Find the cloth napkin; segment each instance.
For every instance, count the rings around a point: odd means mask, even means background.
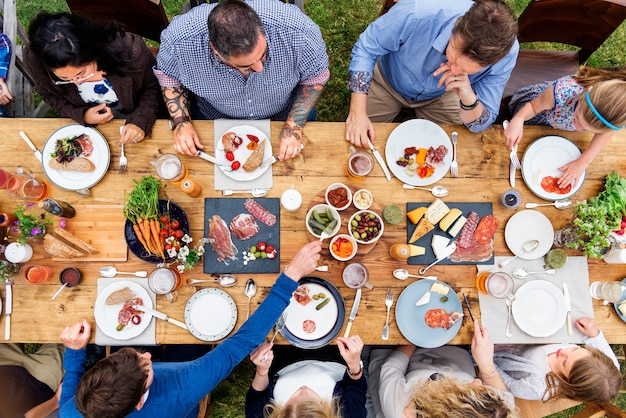
[[[543,258],[532,260],[515,259],[503,268],[496,267],[498,263],[510,257],[495,257],[495,265],[477,265],[478,272],[485,271],[503,271],[509,273],[514,279],[514,293],[529,280],[545,280],[562,289],[562,283],[566,282],[568,286],[571,300],[572,315],[572,322],[581,317],[594,317],[594,312],[591,297],[588,290],[589,286],[589,280],[587,258],[579,256],[574,257],[569,256],[564,267],[557,269],[556,275],[534,274],[524,279],[520,279],[513,277],[512,273],[515,268],[523,267],[530,271],[539,271],[544,270],[544,262]],[[568,336],[566,321],[554,335],[546,337],[534,337],[527,334],[518,327],[513,318],[511,327],[513,335],[510,339],[505,336],[505,332],[508,310],[504,299],[498,299],[478,292],[482,321],[482,325],[489,330],[490,339],[495,343],[511,343],[534,344],[557,343],[582,343],[583,334],[572,323],[573,331],[573,336]]]
[[[156,345],[156,318],[152,317],[148,326],[141,334],[136,337],[126,340],[119,340],[112,338],[107,335],[96,324],[96,329],[95,344],[103,346],[139,346]],[[152,306],[156,306],[156,296],[148,287],[148,278],[125,278],[122,280],[133,282],[145,288],[149,295],[152,301]],[[98,295],[110,284],[121,281],[119,278],[99,278],[97,284],[97,293]]]
[[[272,165],[259,177],[253,180],[247,181],[238,181],[231,178],[224,174],[217,165],[214,165],[214,186],[215,190],[224,190],[228,189],[235,190],[249,190],[255,187],[269,189],[273,187]],[[270,120],[266,119],[262,120],[244,120],[222,119],[216,119],[214,122],[214,156],[217,151],[222,135],[235,126],[246,125],[255,127],[265,134],[271,144],[270,127]]]

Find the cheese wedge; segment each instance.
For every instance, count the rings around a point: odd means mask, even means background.
[[[430,291],[428,291],[416,302],[416,306],[420,306],[429,303],[431,294]]]
[[[424,215],[426,213],[427,207],[419,207],[417,208],[412,210],[407,213],[407,216],[410,222],[414,224],[417,224]]]
[[[436,282],[431,285],[430,291],[438,293],[444,296],[446,296],[449,292],[450,288],[447,286]]]
[[[462,214],[461,210],[460,210],[456,208],[452,208],[444,217],[439,223],[439,227],[444,231],[447,231],[450,227]]]
[[[462,216],[460,216],[456,221],[452,227],[447,231],[452,237],[456,237],[459,233],[466,222],[467,221],[466,217]]]
[[[424,255],[425,253],[425,248],[423,247],[410,244],[409,243],[410,251],[410,255],[411,257],[415,256]]]
[[[451,240],[447,238],[440,235],[433,235],[431,245],[433,249],[433,251],[437,259],[443,258],[442,256],[445,252],[445,250],[447,246],[450,241]]]
[[[434,225],[425,217],[420,220],[415,229],[408,242],[410,244],[416,241],[434,229]]]
[[[431,224],[435,225],[444,218],[444,217],[450,210],[444,202],[439,199],[435,199],[435,201],[428,207],[426,211],[425,216]]]

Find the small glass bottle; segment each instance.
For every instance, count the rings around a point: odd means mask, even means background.
[[[60,200],[56,200],[51,198],[47,198],[37,204],[39,207],[54,215],[57,215],[66,218],[71,218],[75,216],[76,212],[74,208],[68,203]]]

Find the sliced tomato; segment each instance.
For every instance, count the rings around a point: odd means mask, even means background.
[[[235,157],[233,152],[231,151],[227,151],[225,155],[227,160],[230,161],[234,161]]]
[[[231,166],[232,170],[237,170],[241,167],[241,163],[239,161],[236,161],[232,162]]]
[[[141,316],[139,315],[132,315],[131,320],[134,325],[139,325],[141,322]]]
[[[250,141],[255,142],[253,143],[257,143],[259,142],[259,138],[257,136],[250,134],[246,134],[246,135]]]

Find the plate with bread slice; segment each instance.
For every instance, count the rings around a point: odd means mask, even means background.
[[[256,179],[266,172],[271,165],[269,164],[262,166],[263,161],[268,160],[272,155],[272,146],[269,137],[259,130],[258,128],[246,125],[232,127],[215,142],[215,155],[219,165],[223,167],[230,167],[230,169],[222,169],[225,175],[237,181],[248,181]]]
[[[143,312],[134,309],[132,305],[142,305],[148,308],[152,308],[153,304],[152,300],[147,290],[139,284],[129,281],[118,281],[105,287],[98,295],[94,307],[94,315],[96,323],[102,332],[108,336],[117,340],[127,340],[136,337],[145,331],[151,321],[151,317]]]
[[[95,129],[76,124],[63,126],[51,134],[44,146],[42,152],[44,171],[52,183],[61,188],[68,190],[78,190],[90,188],[99,182],[107,171],[110,163],[110,152],[108,144],[103,135]]]

